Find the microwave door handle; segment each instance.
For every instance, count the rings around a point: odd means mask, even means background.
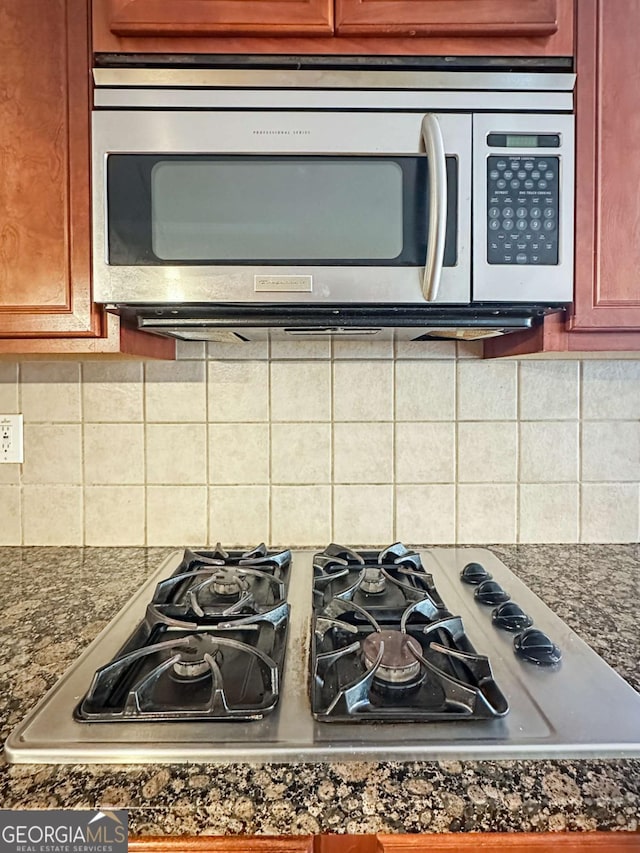
[[[445,149],[439,121],[434,114],[425,114],[422,121],[422,135],[428,160],[429,190],[428,211],[429,221],[427,237],[427,248],[422,290],[425,301],[432,302],[437,300],[444,257],[447,215],[447,183]]]

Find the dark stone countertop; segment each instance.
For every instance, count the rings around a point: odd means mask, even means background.
[[[407,832],[585,830],[638,830],[640,818],[640,759],[610,760],[472,761],[241,765],[0,765],[0,808],[128,807],[131,834],[273,834]],[[0,580],[4,602],[0,632],[0,742],[5,738],[171,549],[113,548],[0,548]],[[491,549],[636,689],[640,691],[640,637],[637,614],[640,603],[640,545],[495,546]]]

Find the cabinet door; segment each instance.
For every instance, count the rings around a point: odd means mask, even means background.
[[[640,330],[640,52],[637,45],[640,28],[640,0],[581,0],[577,5],[577,84],[576,283],[574,313],[570,328],[577,330]]]
[[[336,29],[338,34],[382,35],[391,34],[402,36],[526,36],[531,37],[552,36],[558,29],[558,0],[452,0],[371,0],[336,0]]]
[[[92,309],[90,270],[89,114],[90,106],[89,72],[90,62],[88,0],[25,0],[0,2],[0,91],[0,308],[0,336],[91,335],[101,334],[101,313]]]
[[[330,35],[333,31],[333,0],[108,0],[107,9],[109,30],[117,36],[146,36],[150,37],[232,35]]]

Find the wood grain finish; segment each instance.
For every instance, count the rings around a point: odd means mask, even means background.
[[[515,853],[553,853],[559,849],[571,853],[638,853],[640,849],[640,835],[635,833],[466,833],[434,836],[424,835],[378,835],[379,853],[418,853],[423,850],[427,853],[455,853],[462,850],[477,851],[484,853],[504,853],[508,851]]]
[[[278,34],[285,35],[327,35],[333,33],[333,0],[109,0],[108,10],[110,31],[121,36],[183,36],[198,37],[216,35],[262,35]]]
[[[579,0],[578,9],[577,73],[577,129],[576,278],[575,311],[571,323],[572,330],[640,330],[640,156],[640,52],[637,45],[640,28],[640,0]]]
[[[338,34],[421,36],[491,36],[499,37],[512,36],[549,36],[558,31],[556,0],[529,0],[525,3],[518,0],[425,0],[336,0],[336,30]]]
[[[94,48],[97,52],[279,54],[411,55],[532,56],[571,56],[573,52],[573,0],[554,0],[556,8],[557,31],[551,35],[506,36],[496,37],[472,32],[467,23],[467,36],[446,36],[441,33],[436,37],[384,35],[390,31],[381,27],[377,35],[350,36],[341,29],[341,36],[292,37],[291,32],[277,26],[273,28],[274,37],[267,37],[268,29],[262,29],[262,37],[249,37],[230,34],[219,37],[200,34],[196,39],[178,33],[171,36],[166,32],[162,37],[122,36],[112,31],[113,5],[127,0],[93,0],[93,30]],[[423,9],[432,6],[435,0],[397,0],[387,4],[393,8],[404,5],[414,7],[426,21]],[[485,0],[443,0],[453,9],[461,6],[471,10]],[[537,4],[538,0],[517,3],[513,0],[503,0],[498,4],[514,8]],[[265,11],[272,4],[270,0],[235,0],[236,3],[257,4]],[[282,0],[288,7],[298,5],[290,0]],[[171,0],[171,5],[183,4],[178,0]],[[196,0],[202,4],[214,0]]]
[[[422,853],[457,853],[461,851],[480,851],[484,853],[557,853],[558,848],[569,853],[640,853],[640,833],[595,833],[482,833],[395,835],[329,835],[281,837],[247,836],[216,836],[133,838],[129,840],[129,853]]]
[[[65,335],[98,335],[102,333],[102,314],[92,306],[90,275],[89,134],[89,21],[87,0],[21,0],[0,0],[0,49],[2,53],[0,115],[0,265],[0,336]]]

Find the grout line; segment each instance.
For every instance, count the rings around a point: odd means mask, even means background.
[[[578,542],[582,542],[584,524],[583,523],[582,496],[583,498],[583,395],[584,363],[582,359],[578,363],[578,431],[577,454],[578,456],[577,463],[578,495],[577,502],[577,518],[578,528],[577,532]]]
[[[267,368],[267,407],[268,429],[268,501],[267,508],[268,512],[267,525],[268,544],[273,545],[274,541],[273,528],[274,504],[273,477],[273,461],[272,457],[273,453],[273,434],[272,399],[272,343],[270,335],[267,338],[266,358]]]
[[[516,372],[515,377],[516,387],[515,391],[516,407],[516,445],[515,449],[516,455],[516,479],[515,512],[515,541],[518,545],[521,541],[521,485],[520,481],[521,461],[521,444],[520,440],[521,420],[521,362],[516,360]]]
[[[85,424],[84,397],[84,382],[85,362],[80,362],[79,366],[78,387],[80,414],[80,421],[81,427],[80,436],[81,444],[80,448],[81,468],[81,508],[80,512],[81,532],[81,542],[83,547],[86,547],[86,513],[85,506],[86,502],[85,497],[85,454],[84,450],[85,444],[84,440]]]

